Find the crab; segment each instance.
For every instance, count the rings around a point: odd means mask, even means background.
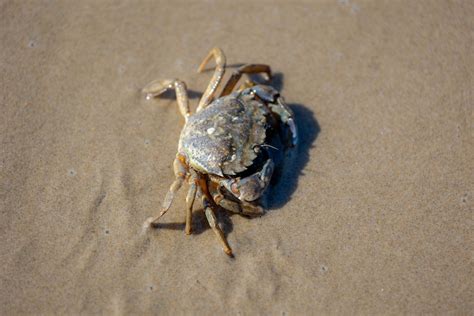
[[[186,181],[189,185],[186,201],[186,210],[185,231],[188,235],[192,233],[192,218],[193,206],[196,196],[200,196],[207,221],[219,240],[225,253],[232,257],[233,253],[217,221],[215,211],[220,207],[231,212],[249,216],[259,216],[265,213],[260,201],[269,186],[275,167],[272,151],[278,150],[274,144],[279,144],[286,149],[297,145],[297,131],[293,113],[277,90],[270,86],[259,84],[249,80],[237,89],[233,91],[243,74],[265,74],[268,80],[272,79],[269,65],[259,64],[246,64],[234,71],[217,98],[216,93],[223,78],[226,66],[226,59],[222,50],[214,47],[198,67],[198,72],[202,72],[210,60],[214,57],[216,65],[212,79],[201,98],[194,114],[191,113],[185,83],[178,79],[152,81],[142,91],[148,100],[158,96],[170,89],[175,89],[178,106],[185,122],[181,132],[176,157],[173,163],[175,179],[165,197],[160,214],[156,217],[148,219],[151,226],[157,227],[159,219],[169,210],[175,195]]]

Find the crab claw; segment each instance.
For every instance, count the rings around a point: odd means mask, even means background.
[[[241,201],[251,202],[256,200],[260,198],[263,194],[265,190],[268,186],[274,169],[274,164],[272,160],[268,159],[263,167],[260,171],[253,174],[249,176],[244,178],[228,179],[222,182],[225,188]]]

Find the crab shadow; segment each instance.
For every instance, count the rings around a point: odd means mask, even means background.
[[[175,101],[176,99],[176,95],[174,90],[166,90],[166,91],[162,93],[159,97],[161,98],[159,99],[163,99]],[[187,91],[188,97],[190,99],[199,99],[201,98],[203,93],[198,91],[193,90],[188,88],[186,91]]]
[[[288,104],[293,111],[295,116],[295,121],[298,127],[298,135],[299,139],[296,147],[290,149],[285,153],[281,163],[277,167],[272,178],[271,188],[266,198],[265,206],[270,211],[278,209],[282,207],[291,200],[291,197],[298,187],[298,183],[300,176],[304,175],[304,169],[310,159],[310,151],[314,144],[321,130],[313,112],[307,107],[301,104],[294,104]]]
[[[192,221],[192,234],[198,235],[204,232],[210,228],[203,209],[199,208],[193,210]],[[217,207],[219,210],[216,214],[217,220],[218,218],[219,225],[226,236],[233,231],[233,225],[230,219],[231,214]],[[153,226],[153,228],[160,229],[167,229],[171,230],[184,231],[185,227],[185,222],[171,222],[169,223],[159,223]]]

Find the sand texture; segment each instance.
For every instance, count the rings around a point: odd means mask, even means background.
[[[1,1],[0,6],[0,314],[207,314],[263,314],[288,315],[311,314],[471,314],[474,307],[473,282],[474,117],[473,68],[474,1],[363,1],[359,0],[278,2],[158,1]],[[146,102],[139,90],[153,79],[177,77],[187,82],[193,110],[213,73],[196,74],[196,68],[213,45],[224,49],[230,68],[245,62],[270,64],[275,74],[272,84],[280,90],[294,111],[302,138],[272,189],[269,213],[255,220],[219,212],[219,218],[236,258],[227,258],[206,222],[200,203],[195,206],[195,235],[184,235],[185,190],[181,191],[159,230],[147,230],[143,225],[146,219],[157,214],[167,189],[174,179],[172,166],[183,121],[172,93]]]

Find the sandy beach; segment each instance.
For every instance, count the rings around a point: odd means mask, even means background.
[[[441,314],[470,315],[474,309],[473,244],[474,136],[473,30],[474,8],[473,1],[336,1],[217,2],[207,1],[0,1],[0,287],[0,315],[189,314],[285,315],[344,314]],[[213,72],[196,73],[198,65],[214,45],[225,51],[229,68],[226,77],[241,63],[266,63],[275,72],[271,84],[280,91],[294,112],[301,137],[271,189],[266,215],[252,219],[219,211],[218,218],[236,257],[226,257],[208,225],[199,202],[195,204],[193,236],[184,235],[185,190],[181,190],[158,230],[146,228],[145,220],[158,214],[163,198],[174,178],[172,165],[183,123],[173,93],[147,101],[139,91],[153,79],[179,78],[187,83],[193,112]]]

